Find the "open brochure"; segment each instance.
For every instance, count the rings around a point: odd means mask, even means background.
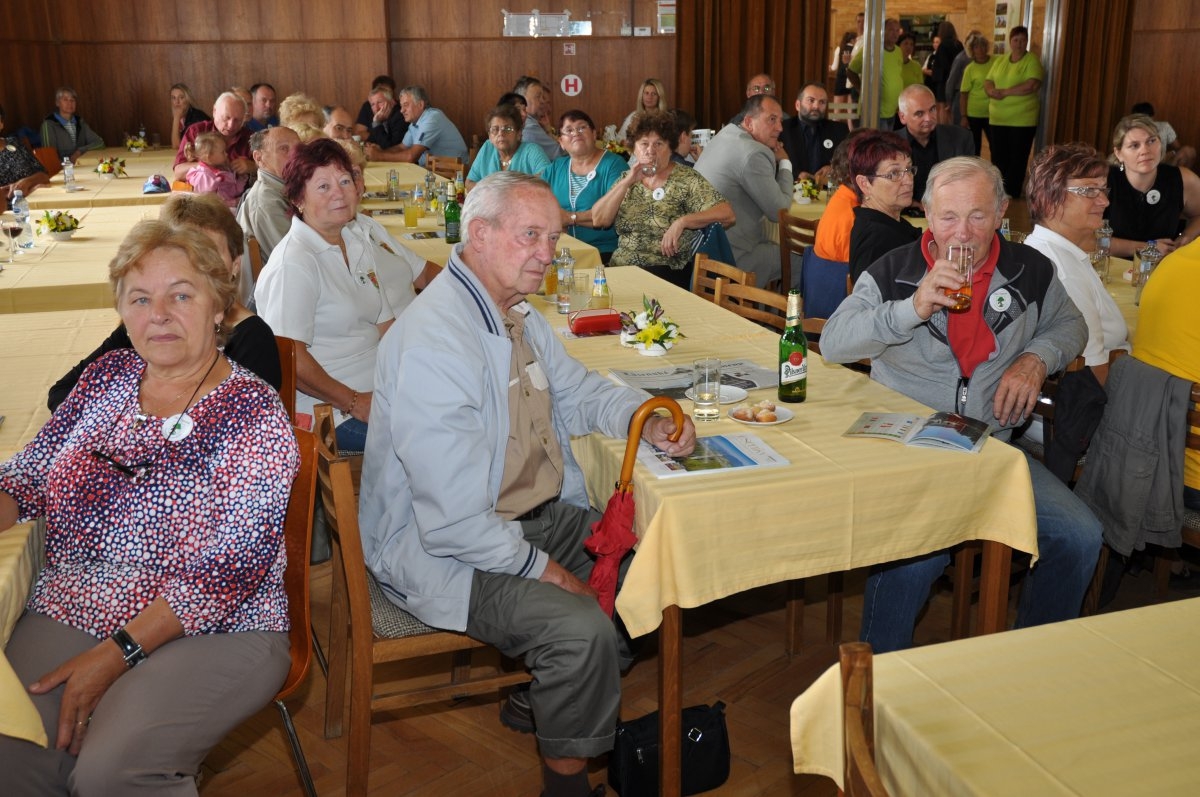
[[[638,453],[638,461],[659,478],[698,474],[735,469],[786,465],[790,463],[755,435],[746,433],[734,433],[697,438],[694,452],[686,457],[672,457],[642,440]]]
[[[686,399],[685,392],[693,385],[692,365],[666,365],[662,367],[642,370],[609,370],[609,377],[620,384],[646,391],[655,396],[664,396],[678,400]],[[741,388],[747,391],[765,387],[778,386],[778,371],[774,368],[765,368],[747,360],[721,360],[721,383]]]
[[[992,429],[987,423],[967,416],[948,412],[939,412],[927,417],[898,413],[868,413],[861,415],[843,435],[847,437],[868,437],[895,440],[908,445],[929,447],[975,453],[982,448]]]

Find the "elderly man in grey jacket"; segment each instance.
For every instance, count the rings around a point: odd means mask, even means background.
[[[616,385],[571,358],[546,320],[524,300],[539,287],[561,231],[561,213],[554,195],[540,177],[501,171],[482,180],[471,192],[463,210],[463,241],[453,252],[446,270],[414,301],[381,342],[365,456],[360,506],[366,559],[388,598],[433,627],[462,631],[524,661],[535,676],[528,695],[544,766],[545,796],[589,796],[586,762],[612,748],[620,698],[621,636],[586,582],[593,563],[581,544],[600,514],[589,507],[583,475],[571,452],[570,437],[595,431],[622,438],[645,393]],[[689,418],[677,443],[667,439],[676,429],[669,418],[657,416],[647,422],[642,437],[673,454],[689,453],[696,432]]]
[[[1003,240],[995,231],[1008,205],[998,169],[975,157],[962,157],[940,162],[930,174],[924,199],[930,226],[920,240],[884,255],[859,278],[852,293],[830,317],[821,338],[823,357],[838,363],[870,358],[872,378],[935,409],[956,412],[991,422],[996,428],[995,437],[1005,440],[1033,409],[1046,375],[1060,370],[1082,351],[1087,338],[1086,324],[1056,276],[1053,264],[1034,249]],[[1077,617],[1094,569],[1101,542],[1101,526],[1086,506],[1039,462],[1028,460],[1037,514],[1039,558],[1022,589],[1016,625],[1022,627]],[[876,567],[869,576],[864,601],[861,637],[880,652],[911,646],[914,624],[934,582],[951,558],[946,551]],[[944,292],[964,285],[946,254],[950,243],[974,246],[971,307],[961,312],[949,311],[956,302]]]
[[[727,231],[737,268],[756,273],[756,285],[765,286],[780,277],[779,245],[768,238],[762,224],[764,218],[775,220],[779,211],[791,206],[793,179],[792,165],[779,138],[782,128],[782,108],[774,97],[762,93],[747,100],[740,123],[728,125],[712,138],[694,167],[732,204],[736,217],[735,225]],[[796,266],[791,272],[798,277],[801,270]]]

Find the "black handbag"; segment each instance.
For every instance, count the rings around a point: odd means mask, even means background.
[[[719,701],[712,706],[702,705],[685,708],[682,713],[682,795],[691,795],[715,789],[727,781],[730,770],[730,749],[723,702]],[[659,715],[657,711],[627,722],[618,723],[614,748],[609,761],[608,783],[623,797],[654,797],[659,794]]]

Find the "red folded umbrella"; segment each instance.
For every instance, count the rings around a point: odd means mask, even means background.
[[[644,403],[635,411],[629,429],[626,448],[618,483],[601,519],[592,525],[592,533],[584,544],[586,549],[597,558],[587,582],[598,594],[598,600],[603,611],[609,616],[613,614],[620,561],[638,540],[633,532],[634,510],[632,475],[643,428],[647,419],[658,409],[663,408],[670,410],[676,429],[671,440],[677,440],[683,429],[684,419],[682,409],[672,398],[654,397]]]

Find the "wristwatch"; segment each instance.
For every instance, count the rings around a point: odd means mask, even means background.
[[[135,641],[124,628],[120,628],[112,634],[111,638],[121,650],[127,668],[132,668],[149,657],[140,644]]]

